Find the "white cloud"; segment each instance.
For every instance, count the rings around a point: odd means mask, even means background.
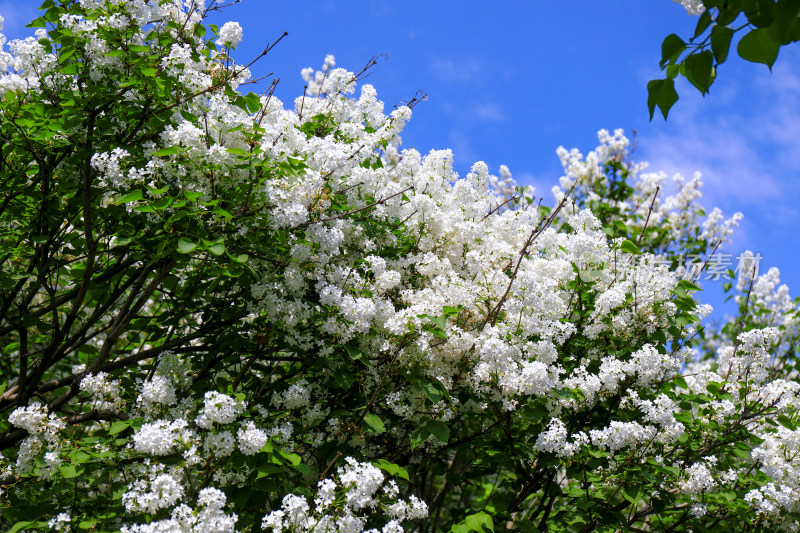
[[[485,103],[481,104],[478,104],[473,107],[471,115],[484,122],[501,122],[505,120],[506,116],[499,105],[495,103]]]
[[[669,120],[661,126],[648,128],[649,132],[640,138],[638,157],[649,162],[651,170],[682,174],[689,177],[696,169],[703,174],[705,212],[718,205],[728,216],[737,210],[745,213],[743,225],[735,232],[732,249],[768,246],[781,235],[789,237],[795,233],[792,229],[800,226],[800,101],[800,50],[785,48],[770,74],[762,65],[751,65],[738,60],[723,66],[710,95],[702,99],[695,89],[685,82],[677,88],[681,98],[670,113]]]
[[[453,153],[454,159],[454,166],[461,168],[471,168],[473,164],[479,160],[479,159],[473,147],[469,137],[460,131],[456,130],[451,130],[449,134],[449,145]]]
[[[769,209],[764,214],[785,220],[786,216],[798,217],[795,200],[800,192],[797,179],[800,175],[800,70],[797,66],[800,54],[795,53],[779,59],[771,76],[766,70],[756,77],[720,75],[721,95],[713,93],[705,99],[696,97],[694,88],[687,85],[679,88],[681,99],[672,110],[667,127],[642,139],[640,145],[644,159],[650,162],[652,169],[689,175],[695,170],[703,172],[705,196],[723,208]]]
[[[485,73],[483,66],[480,61],[473,59],[458,61],[450,59],[437,58],[430,62],[430,68],[433,72],[441,81],[448,82],[467,82],[474,79],[483,72]]]

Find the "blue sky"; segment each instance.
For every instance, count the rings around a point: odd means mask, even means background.
[[[800,252],[800,48],[784,48],[771,74],[764,65],[752,65],[733,57],[720,69],[718,79],[704,99],[686,82],[678,85],[681,98],[665,123],[660,117],[648,122],[646,82],[659,76],[660,42],[671,32],[688,38],[698,20],[670,0],[593,0],[465,2],[461,1],[372,0],[283,2],[244,0],[214,18],[217,24],[236,19],[244,27],[244,40],[237,52],[241,62],[256,55],[285,30],[290,34],[253,68],[257,76],[272,72],[281,79],[276,94],[287,104],[302,92],[301,68],[320,67],[326,54],[335,54],[338,66],[357,71],[374,55],[387,54],[366,81],[374,85],[387,108],[412,98],[418,89],[428,94],[428,100],[417,106],[403,137],[405,146],[413,146],[424,153],[431,149],[452,148],[458,172],[463,176],[475,161],[484,159],[493,171],[505,163],[521,184],[533,184],[547,200],[562,171],[554,150],[560,145],[579,148],[584,154],[596,145],[596,130],[623,128],[629,136],[638,132],[637,159],[651,162],[650,170],[682,173],[687,178],[700,169],[705,182],[703,203],[709,212],[716,205],[729,215],[738,210],[746,216],[726,252],[735,256],[747,248],[764,256],[761,267],[778,266],[783,280],[800,295],[800,275],[796,266]],[[39,0],[0,1],[0,12],[6,19],[4,32],[11,38],[27,35],[24,24],[34,16]],[[722,311],[721,283],[708,281],[704,298]]]

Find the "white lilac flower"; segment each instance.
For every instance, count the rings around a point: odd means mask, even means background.
[[[240,427],[237,433],[240,451],[246,455],[253,455],[260,451],[263,448],[267,441],[268,437],[265,431],[255,427],[255,425],[252,421],[248,421]]]
[[[65,512],[61,512],[54,517],[48,521],[48,526],[53,530],[60,531],[66,528],[71,522],[71,518],[69,514]]]
[[[143,383],[141,387],[139,396],[137,400],[146,406],[163,405],[174,405],[177,401],[176,392],[171,382],[164,376],[156,374],[149,380]]]
[[[686,10],[688,14],[693,15],[698,15],[702,14],[705,10],[705,6],[703,5],[702,0],[673,0],[673,2],[679,2]]]
[[[214,391],[207,391],[204,397],[204,406],[202,414],[196,418],[196,423],[203,428],[210,428],[213,423],[218,423],[225,424],[234,422],[243,409],[242,403],[230,396]]]
[[[180,443],[189,440],[191,433],[187,422],[183,419],[178,419],[173,421],[161,420],[144,424],[133,436],[135,450],[154,455],[166,455],[173,452]]]
[[[230,21],[222,25],[219,31],[219,38],[215,43],[221,46],[228,45],[235,49],[241,41],[243,36],[242,28],[238,22]]]

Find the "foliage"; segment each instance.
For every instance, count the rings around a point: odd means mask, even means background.
[[[405,105],[386,115],[372,85],[357,86],[361,76],[336,67],[330,55],[321,70],[305,69],[306,90],[289,110],[271,93],[246,93],[250,72],[231,57],[242,36],[238,24],[205,25],[207,10],[184,1],[45,1],[34,36],[0,51],[0,351],[0,527],[9,531],[364,531],[556,531],[797,529],[800,486],[797,368],[797,308],[774,270],[756,278],[748,265],[740,273],[740,318],[711,333],[696,325],[711,309],[695,300],[703,265],[685,261],[687,254],[711,256],[739,222],[697,206],[702,179],[643,172],[622,132],[599,132],[600,146],[588,155],[558,149],[565,171],[549,208],[501,167],[499,178],[478,162],[464,179],[454,174],[449,150],[427,153],[400,149],[400,134],[413,109]]]
[[[718,67],[727,60],[731,45],[738,34],[736,49],[739,57],[751,62],[764,64],[771,69],[778,56],[780,48],[800,40],[800,2],[795,0],[694,0],[681,0],[689,12],[700,14],[693,36],[687,42],[674,33],[667,36],[662,43],[662,55],[660,66],[666,73],[666,78],[648,82],[648,104],[651,120],[657,106],[665,118],[679,98],[674,86],[676,76],[684,76],[701,94],[706,94],[716,79]]]

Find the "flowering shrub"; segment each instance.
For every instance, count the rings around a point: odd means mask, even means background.
[[[0,366],[0,523],[4,530],[171,531],[495,531],[556,531],[797,529],[800,508],[796,306],[772,270],[762,277],[746,271],[738,288],[741,316],[713,332],[697,325],[711,310],[695,301],[699,272],[685,269],[681,254],[712,254],[739,222],[699,208],[701,177],[668,179],[633,161],[623,132],[599,132],[600,147],[586,156],[559,148],[565,171],[548,206],[501,167],[497,177],[481,162],[463,179],[453,173],[451,152],[402,149],[400,135],[416,100],[387,114],[374,89],[327,57],[321,70],[305,69],[306,92],[288,107],[270,93],[246,93],[251,73],[231,57],[242,36],[239,24],[204,25],[208,10],[189,0],[46,0],[33,38],[0,44],[0,258]]]

